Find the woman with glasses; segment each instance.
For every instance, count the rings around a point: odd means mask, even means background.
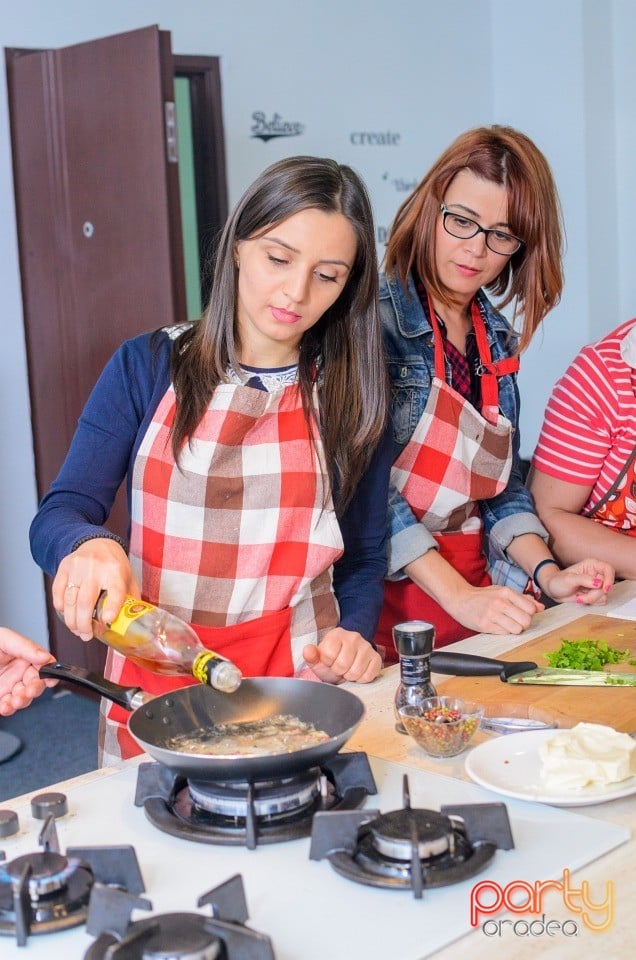
[[[537,597],[542,593],[557,601],[572,600],[584,604],[603,603],[614,578],[611,566],[588,558],[563,571],[547,549],[547,533],[537,517],[521,476],[519,457],[519,398],[516,380],[520,355],[549,310],[558,303],[562,287],[560,208],[555,186],[546,159],[528,137],[510,128],[496,126],[466,131],[446,150],[399,209],[390,233],[380,294],[382,318],[392,385],[394,457],[389,505],[389,579],[385,586],[385,601],[377,639],[387,647],[389,660],[395,658],[390,627],[403,620],[422,619],[435,624],[437,647],[477,632],[518,634],[530,625],[533,615],[543,608]],[[493,306],[484,291],[500,298],[500,308],[512,304],[519,334]]]

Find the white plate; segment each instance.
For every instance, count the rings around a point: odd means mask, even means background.
[[[636,793],[636,776],[615,784],[604,786],[588,786],[576,792],[549,792],[540,779],[541,762],[538,750],[540,744],[554,735],[553,730],[523,732],[507,735],[483,743],[471,750],[464,763],[465,770],[474,782],[495,792],[518,799],[534,801],[559,806],[579,806],[601,803],[620,798]]]

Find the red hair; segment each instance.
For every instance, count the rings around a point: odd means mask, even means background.
[[[429,292],[444,302],[449,302],[449,292],[439,280],[435,264],[435,226],[440,213],[440,205],[451,182],[460,171],[468,170],[478,177],[505,187],[508,207],[507,218],[511,232],[525,244],[507,261],[499,275],[486,288],[500,299],[498,306],[502,308],[514,301],[514,318],[523,317],[520,333],[519,352],[528,346],[535,331],[546,315],[559,301],[563,286],[562,258],[563,236],[561,209],[554,180],[547,159],[527,136],[509,127],[495,125],[471,130],[459,136],[439,158],[398,211],[391,229],[385,257],[385,271],[397,275],[405,287],[410,271],[414,269]]]

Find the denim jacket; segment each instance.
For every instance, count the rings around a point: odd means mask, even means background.
[[[434,371],[434,344],[432,328],[410,275],[406,293],[398,278],[383,276],[380,287],[380,310],[391,383],[394,438],[393,462],[408,443],[421,417],[428,399]],[[519,395],[516,375],[509,374],[498,379],[500,412],[511,422],[513,429],[513,464],[506,489],[493,498],[479,502],[478,507],[484,524],[485,542],[484,546],[492,582],[507,584],[521,591],[525,588],[529,577],[508,559],[506,549],[515,537],[529,533],[537,534],[547,542],[548,535],[535,513],[532,499],[522,480],[519,459]],[[403,496],[391,485],[389,497],[388,523],[389,549],[389,579],[404,579],[404,566],[437,546],[432,533],[417,520]],[[510,356],[517,340],[507,320],[495,310],[481,289],[476,297],[486,328],[493,361]],[[450,367],[447,360],[447,380],[450,376]]]

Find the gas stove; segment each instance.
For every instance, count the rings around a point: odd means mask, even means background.
[[[146,890],[134,848],[130,846],[69,847],[64,853],[60,847],[55,819],[68,815],[67,796],[59,791],[35,795],[30,804],[32,818],[45,821],[38,837],[39,849],[0,864],[0,935],[10,936],[19,947],[25,947],[31,937],[55,933],[85,924],[87,932],[96,938],[83,957],[88,960],[212,960],[275,960],[270,938],[247,926],[248,911],[242,877],[238,875],[200,896],[195,904],[199,907],[211,905],[212,915],[185,913],[155,914],[145,919],[133,920],[133,911],[152,911],[152,902],[138,895]],[[19,831],[20,821],[15,811],[0,811],[0,837],[7,839]]]
[[[38,795],[31,802],[31,814],[37,820],[44,820],[38,839],[39,848],[0,864],[0,935],[11,936],[19,946],[25,946],[30,936],[53,933],[86,923],[91,893],[96,883],[137,894],[145,889],[134,849],[129,846],[69,847],[64,853],[60,847],[55,821],[68,813],[66,796],[61,793],[51,792]],[[19,830],[19,819],[13,810],[0,817],[0,836],[7,839]]]
[[[459,805],[442,807],[441,812],[413,807],[411,802],[409,776],[403,776],[403,803],[400,809],[386,812],[365,810],[355,814],[335,811],[328,815],[316,814],[313,823],[310,858],[318,860],[326,857],[339,874],[355,882],[384,889],[410,889],[417,900],[422,898],[424,890],[454,884],[475,876],[489,864],[498,849],[509,850],[515,847],[506,807],[500,803]]]
[[[51,788],[67,796],[68,810],[54,821],[61,854],[68,857],[100,843],[133,848],[143,877],[144,897],[135,891],[115,890],[115,906],[109,905],[105,913],[132,924],[126,935],[143,942],[157,927],[157,916],[187,918],[185,926],[208,936],[212,922],[208,894],[241,875],[249,917],[217,921],[243,924],[269,940],[275,960],[349,960],[363,956],[368,960],[421,960],[470,930],[469,899],[475,877],[466,877],[447,886],[425,883],[421,899],[413,895],[412,884],[397,894],[380,886],[357,883],[335,870],[326,848],[323,860],[310,860],[311,837],[248,846],[194,842],[158,829],[135,801],[139,763],[131,761],[118,771],[103,770]],[[513,880],[559,879],[565,867],[575,870],[629,839],[627,829],[543,805],[508,801],[506,806],[515,848],[491,836],[480,840],[464,825],[466,839],[474,847],[493,845],[477,876],[505,885]],[[475,785],[370,757],[369,762],[377,792],[356,809],[316,811],[314,822],[334,816],[361,818],[355,832],[376,819],[404,809],[404,774],[408,777],[409,807],[424,812],[434,828],[430,849],[416,850],[442,859],[456,841],[437,837],[438,816],[458,824],[457,805],[491,803],[493,796]],[[114,936],[89,920],[71,928],[29,937],[26,947],[18,946],[14,937],[0,937],[0,951],[4,960],[77,960],[107,956]],[[19,831],[0,839],[0,868],[37,849],[42,822],[34,818],[29,797],[4,803],[19,818]],[[385,852],[405,856],[404,840],[385,828],[389,818],[376,833]],[[108,892],[109,878],[95,878],[92,900]],[[87,953],[106,942],[106,953]],[[213,957],[214,948],[199,955],[194,947],[194,956]],[[169,940],[173,923],[184,921],[167,919]]]
[[[136,805],[143,806],[148,819],[161,830],[172,835],[199,842],[229,845],[243,845],[253,850],[259,844],[277,843],[310,836],[314,817],[318,812],[351,810],[362,806],[367,796],[378,793],[366,753],[340,753],[317,768],[310,768],[300,773],[278,779],[250,783],[238,781],[224,782],[190,780],[157,763],[142,763],[139,768],[135,801]]]

